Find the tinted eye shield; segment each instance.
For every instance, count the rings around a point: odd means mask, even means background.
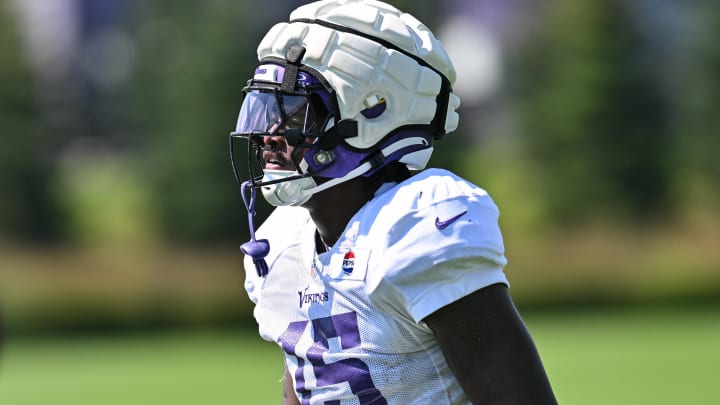
[[[244,89],[245,94],[235,129],[230,135],[230,152],[236,177],[239,179],[235,153],[237,149],[235,143],[241,139],[247,142],[250,174],[254,184],[261,180],[265,163],[263,159],[263,151],[283,151],[275,145],[265,145],[265,137],[283,137],[287,145],[293,147],[292,155],[288,157],[295,165],[300,178],[306,176],[300,166],[304,154],[310,149],[318,149],[317,143],[324,135],[322,130],[326,124],[329,115],[319,95],[310,93],[315,88],[304,88],[294,92],[281,91],[275,83],[251,81],[249,86]]]
[[[269,86],[252,85],[245,88],[244,93],[244,98],[233,135],[243,136],[283,134],[277,132],[289,129],[298,129],[301,133],[312,133],[316,136],[321,123],[317,122],[325,117],[319,117],[311,101],[311,95],[310,90],[290,93],[280,91],[276,86],[268,85]]]

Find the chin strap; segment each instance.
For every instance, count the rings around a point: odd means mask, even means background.
[[[254,217],[255,213],[256,190],[252,185],[251,181],[242,182],[241,189],[242,198],[248,212],[248,220],[251,240],[241,245],[240,248],[241,252],[252,257],[258,277],[263,277],[267,276],[269,269],[267,264],[264,258],[268,255],[270,247],[267,239],[256,240],[255,235]],[[246,190],[250,188],[250,195],[248,199],[246,196]]]
[[[412,137],[397,141],[381,149],[376,155],[365,161],[359,166],[346,174],[345,176],[331,179],[306,191],[307,194],[312,195],[330,188],[336,185],[347,181],[365,174],[377,169],[382,166],[386,159],[394,153],[406,148],[417,146],[427,147],[428,141],[422,137]]]

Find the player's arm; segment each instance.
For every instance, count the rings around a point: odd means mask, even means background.
[[[479,290],[430,314],[424,320],[434,332],[450,368],[471,401],[476,404],[553,404],[557,403],[542,363],[531,336],[516,309],[504,284],[495,284]]]
[[[285,368],[285,373],[283,379],[283,394],[282,405],[300,405],[300,404],[295,393],[292,378],[287,368]]]

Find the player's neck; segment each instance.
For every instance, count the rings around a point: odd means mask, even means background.
[[[374,195],[376,190],[363,178],[357,178],[322,191],[317,194],[307,203],[303,205],[309,212],[312,219],[316,226],[319,236],[324,243],[330,246],[335,244],[343,232],[349,221]]]

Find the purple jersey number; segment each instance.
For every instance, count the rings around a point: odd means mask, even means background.
[[[353,394],[357,396],[361,404],[375,404],[380,405],[387,404],[385,399],[373,384],[367,364],[357,358],[350,358],[326,364],[323,359],[323,354],[329,351],[329,340],[339,338],[340,348],[344,350],[359,347],[361,343],[356,313],[352,312],[311,320],[290,323],[286,331],[280,336],[279,341],[285,351],[297,359],[298,367],[295,374],[296,390],[301,396],[303,405],[310,403],[311,391],[306,388],[303,371],[309,361],[316,379],[318,388],[344,382],[348,383]],[[298,356],[296,349],[297,343],[311,321],[312,323],[312,333],[314,342],[308,350],[305,358]],[[339,401],[325,402],[326,405],[337,405]]]

